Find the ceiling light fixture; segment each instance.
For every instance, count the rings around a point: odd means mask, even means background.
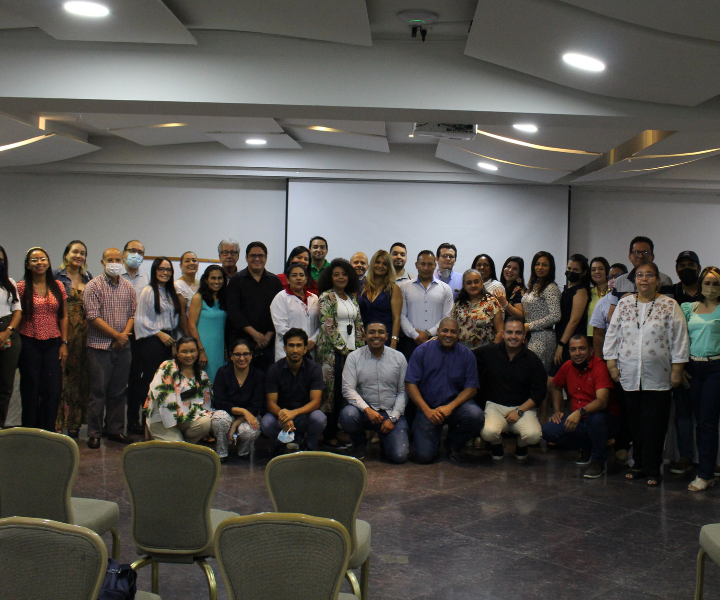
[[[486,136],[505,142],[540,150],[557,152],[574,154],[589,155],[601,156],[603,153],[593,152],[589,152],[580,150],[549,147],[545,146],[505,137],[479,130],[477,130],[477,134]]]
[[[18,142],[2,146],[0,146],[0,152],[9,150],[36,142],[46,138],[54,136],[56,134],[52,133],[51,134],[47,134],[28,139]]]
[[[485,170],[496,171],[498,170],[498,167],[488,163],[480,162],[479,161],[478,166],[479,167],[485,169]]]
[[[408,137],[410,138],[414,138],[414,134],[409,134]]]
[[[107,16],[110,12],[108,8],[101,4],[93,2],[73,0],[66,2],[63,6],[66,11],[73,14],[86,17],[94,17],[94,18]]]
[[[246,144],[253,145],[264,145],[268,142],[267,141],[263,139],[258,139],[252,138],[254,139],[248,139],[246,140]]]
[[[575,53],[567,53],[562,56],[564,62],[572,66],[583,70],[595,72],[600,72],[605,70],[605,64],[599,60],[588,56]]]
[[[317,131],[326,131],[331,132],[338,131],[334,129],[322,126],[313,126],[309,128]]]
[[[530,133],[535,133],[538,131],[538,127],[532,124],[524,124],[520,123],[518,124],[514,124],[513,127],[514,129]]]

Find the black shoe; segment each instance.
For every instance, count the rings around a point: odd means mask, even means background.
[[[227,456],[223,457],[219,457],[219,460],[221,464],[226,463],[226,462],[228,458]]]
[[[101,444],[99,438],[95,438],[91,437],[88,440],[87,444],[88,448],[93,449],[99,449]]]
[[[145,430],[143,426],[139,424],[131,424],[133,425],[128,425],[127,429],[129,434],[130,433],[136,435],[143,435],[145,434]]]
[[[351,455],[355,458],[359,460],[363,460],[365,457],[365,448],[361,448],[355,447],[352,450]]]
[[[79,430],[77,429],[68,429],[68,435],[70,438],[77,439],[79,435]]]
[[[591,461],[591,448],[585,448],[581,450],[580,455],[575,461],[575,465],[582,466],[589,465]]]
[[[107,437],[108,440],[123,444],[131,444],[134,440],[130,437],[121,433],[119,434],[109,434]]]
[[[107,425],[105,425],[102,430],[102,437],[106,437],[108,436],[108,432]]]
[[[500,444],[492,445],[491,450],[493,459],[498,461],[504,459],[504,451],[502,441]]]
[[[605,472],[605,464],[598,462],[591,462],[586,470],[584,474],[584,478],[592,479],[596,479],[602,476]]]
[[[449,439],[445,439],[445,447],[447,454],[448,459],[453,463],[457,463],[462,462],[463,458],[463,454],[461,450],[457,450],[453,448],[451,444]]]
[[[526,460],[528,456],[528,448],[527,446],[521,447],[516,445],[515,452],[515,457],[519,460]]]

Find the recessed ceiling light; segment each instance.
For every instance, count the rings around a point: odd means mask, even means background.
[[[245,144],[254,145],[264,145],[268,142],[267,141],[263,139],[247,139]]]
[[[538,127],[532,124],[527,124],[517,123],[519,124],[515,124],[512,126],[516,129],[524,132],[535,133],[538,131]]]
[[[408,137],[410,138],[414,138],[414,134],[409,134]]]
[[[481,162],[479,162],[478,165],[481,168],[492,171],[497,171],[498,167],[489,163]]]
[[[605,70],[605,64],[599,60],[589,56],[573,53],[567,53],[562,56],[565,63],[580,69],[595,72],[599,72]]]
[[[86,1],[73,0],[66,2],[63,6],[66,11],[76,15],[88,17],[104,17],[108,15],[110,11],[106,6],[98,3]]]

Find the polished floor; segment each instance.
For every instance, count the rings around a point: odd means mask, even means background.
[[[513,440],[506,440],[506,459],[495,463],[486,452],[477,452],[458,466],[443,457],[431,465],[390,465],[380,457],[378,445],[370,445],[365,463],[370,477],[359,516],[372,524],[370,597],[374,600],[407,599],[440,600],[481,599],[496,600],[567,599],[644,600],[693,598],[699,529],[705,523],[720,522],[720,488],[695,495],[685,490],[692,476],[668,476],[657,490],[638,482],[628,482],[617,472],[592,481],[582,479],[582,469],[574,466],[575,453],[533,448],[525,465],[513,458]],[[121,445],[104,440],[100,450],[89,450],[81,438],[81,461],[73,495],[111,500],[120,504],[122,546],[121,563],[137,559],[130,536],[130,512],[120,467]],[[232,457],[224,465],[213,507],[247,514],[272,510],[264,482],[264,469],[270,455],[262,442],[251,462]],[[198,567],[161,565],[160,594],[163,600],[208,598],[204,577]],[[705,599],[720,599],[720,569],[708,560]],[[139,589],[150,590],[150,569],[142,569],[139,578]],[[220,598],[227,598],[215,561],[210,561],[218,576]]]

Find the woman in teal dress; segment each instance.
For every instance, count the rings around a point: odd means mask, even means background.
[[[226,289],[225,278],[222,268],[215,264],[207,268],[201,278],[198,292],[192,298],[189,311],[189,327],[191,335],[199,342],[199,365],[207,374],[212,382],[219,368],[225,364],[225,351],[224,334],[227,315],[225,309],[225,295]]]

